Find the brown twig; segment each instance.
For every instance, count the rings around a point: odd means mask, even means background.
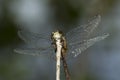
[[[65,57],[63,54],[64,53],[61,54],[63,65],[65,74],[66,80],[70,80],[70,75],[69,71]]]

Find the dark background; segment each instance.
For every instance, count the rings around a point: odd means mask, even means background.
[[[18,47],[18,46],[23,44],[23,41],[19,38],[17,34],[18,28],[25,28],[31,31],[41,33],[45,33],[53,31],[57,29],[60,29],[64,31],[67,31],[71,29],[77,25],[79,25],[83,24],[87,22],[89,18],[91,18],[96,15],[99,14],[103,17],[100,24],[97,30],[100,34],[106,33],[110,33],[110,36],[106,39],[98,43],[91,47],[82,54],[75,59],[73,60],[68,61],[68,63],[72,79],[73,80],[120,80],[120,47],[120,30],[120,1],[118,0],[0,0],[0,80],[55,80],[55,60],[50,58],[42,57],[37,57],[26,55],[21,55],[14,52],[13,53],[13,49]],[[64,74],[62,70],[61,75],[62,80],[64,80]]]

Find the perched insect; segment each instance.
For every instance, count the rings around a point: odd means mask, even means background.
[[[91,21],[84,25],[80,26],[77,27],[71,30],[64,35],[63,32],[58,30],[54,32],[52,32],[52,35],[47,35],[45,36],[41,34],[33,33],[29,31],[22,29],[19,31],[18,32],[19,37],[25,42],[30,45],[30,44],[35,45],[31,47],[21,48],[15,49],[14,51],[21,54],[25,54],[37,56],[44,55],[52,55],[56,52],[53,51],[56,51],[56,45],[55,43],[56,39],[54,37],[56,36],[54,35],[53,34],[60,34],[61,38],[60,36],[61,40],[60,38],[63,47],[62,48],[63,55],[69,58],[78,56],[80,54],[89,47],[96,43],[97,42],[104,39],[110,35],[108,34],[103,34],[102,36],[98,36],[93,38],[88,38],[91,33],[92,33],[94,29],[95,31],[95,27],[96,29],[101,20],[101,17],[102,16],[98,15],[94,17]],[[47,44],[45,48],[43,45],[43,43],[46,43]],[[51,45],[52,42],[52,47]]]
[[[56,53],[56,80],[60,80],[60,58],[63,62],[63,65],[65,74],[66,76],[66,80],[70,80],[69,70],[68,69],[66,61],[66,57],[74,57],[78,56],[78,55],[89,47],[93,45],[95,43],[101,40],[102,40],[108,36],[109,36],[109,34],[105,34],[101,36],[99,36],[92,38],[88,38],[89,36],[98,25],[100,23],[101,19],[100,15],[96,16],[95,16],[93,20],[91,20],[88,24],[74,28],[64,35],[62,31],[58,30],[54,32],[53,31],[50,37],[50,35],[46,35],[46,36],[40,34],[32,33],[28,31],[23,29],[19,31],[18,32],[19,37],[23,40],[30,45],[30,44],[34,46],[30,47],[28,47],[21,49],[23,48],[19,49],[15,49],[14,51],[21,54],[25,54],[34,55],[34,56],[36,55],[38,56],[48,54],[46,55],[50,54],[48,55],[53,55],[53,53]],[[46,44],[45,43],[47,43],[46,46],[47,47],[43,46]]]

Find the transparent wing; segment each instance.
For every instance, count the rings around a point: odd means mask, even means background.
[[[69,48],[68,52],[68,56],[67,54],[68,58],[79,56],[78,55],[80,54],[88,48],[97,42],[102,40],[109,36],[109,34],[105,34],[101,36],[100,36],[87,40],[85,40],[80,42],[80,41],[68,44],[68,50]]]
[[[18,47],[18,49],[14,49],[14,53],[15,52],[19,54],[25,54],[35,56],[49,56],[47,57],[52,56],[53,56],[54,52],[55,53],[53,48],[48,48],[46,49],[42,48],[44,49],[40,48],[42,49],[30,48],[25,48],[27,49],[23,48],[19,49]]]
[[[17,53],[22,54],[26,54],[35,56],[46,55],[51,55],[51,52],[53,55],[54,51],[51,45],[51,43],[50,37],[49,37],[46,35],[39,34],[28,31],[29,30],[21,29],[23,30],[19,30],[18,33],[19,37],[26,43],[27,43],[24,48],[22,45],[22,48],[15,49],[14,51]]]
[[[49,39],[51,39],[49,35],[49,37],[46,35],[39,34],[31,32],[27,30],[20,30],[19,32],[18,30],[18,35],[25,43],[35,45],[33,46],[40,47],[42,44],[42,46],[45,45],[49,47],[51,46],[51,40]]]
[[[68,43],[76,42],[77,41],[81,40],[81,41],[86,39],[90,34],[90,32],[91,34],[96,27],[97,27],[101,20],[101,16],[99,15],[96,16],[90,21],[86,24],[73,29],[66,34],[66,36]]]

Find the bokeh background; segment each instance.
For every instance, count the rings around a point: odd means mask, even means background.
[[[102,41],[99,42],[85,51],[85,52],[73,60],[68,61],[68,65],[70,70],[72,80],[120,80],[120,30],[120,1],[118,0],[0,0],[0,80],[55,80],[55,60],[51,58],[33,56],[25,55],[21,55],[14,52],[13,51],[14,48],[16,48],[21,45],[26,44],[18,37],[17,32],[19,28],[25,28],[33,32],[42,33],[49,33],[57,29],[60,29],[64,31],[67,31],[71,29],[77,25],[85,24],[89,18],[90,18],[96,15],[96,14],[100,14],[102,17],[102,19],[97,31],[100,34],[106,33],[110,33],[110,36],[106,39]],[[61,73],[61,80],[65,80],[63,70]]]

